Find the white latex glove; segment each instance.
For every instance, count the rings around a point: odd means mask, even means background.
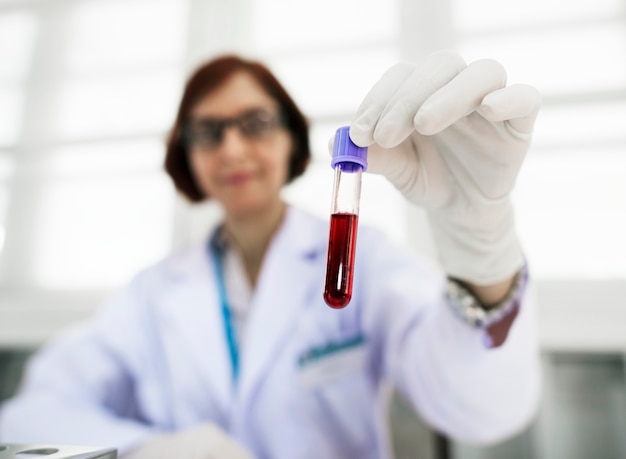
[[[419,65],[404,63],[390,68],[368,93],[358,110],[351,125],[350,136],[357,145],[368,147],[368,172],[383,174],[412,202],[426,208],[442,265],[447,274],[480,285],[487,285],[506,278],[516,272],[523,264],[523,256],[515,230],[512,207],[509,196],[530,142],[533,125],[541,103],[540,95],[533,87],[525,85],[506,86],[506,72],[500,64],[492,60],[479,60],[468,66],[458,54],[450,51],[440,51],[429,56]]]
[[[162,434],[155,437],[147,443],[121,459],[246,459],[254,459],[253,454],[233,439],[217,426],[211,423],[205,423],[188,430],[169,434]]]

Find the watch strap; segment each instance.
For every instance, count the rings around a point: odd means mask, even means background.
[[[502,300],[489,308],[485,308],[475,295],[458,279],[448,278],[445,295],[448,304],[457,317],[472,327],[485,330],[485,344],[489,347],[497,347],[503,343],[514,320],[517,315],[528,281],[528,274],[527,263],[516,274],[510,289]]]

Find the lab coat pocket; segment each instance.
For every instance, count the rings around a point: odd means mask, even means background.
[[[311,348],[301,355],[298,360],[298,380],[300,388],[304,390],[311,390],[350,374],[361,372],[365,366],[366,358],[366,348],[363,336],[359,336],[337,343],[333,342],[317,347]]]

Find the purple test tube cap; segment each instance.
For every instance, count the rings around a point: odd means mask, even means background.
[[[334,140],[333,147],[333,152],[331,162],[331,167],[335,168],[337,164],[342,164],[350,172],[354,172],[359,168],[365,171],[367,168],[367,147],[360,147],[353,143],[349,135],[349,126],[344,126],[337,129]],[[351,171],[349,167],[351,165],[357,166]]]

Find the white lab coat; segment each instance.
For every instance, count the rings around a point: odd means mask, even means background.
[[[442,297],[443,274],[389,243],[377,230],[359,228],[353,300],[344,310],[331,310],[322,299],[329,223],[290,207],[284,223],[269,247],[251,304],[237,387],[231,382],[231,368],[212,267],[204,243],[175,254],[143,272],[105,306],[94,319],[55,340],[32,360],[21,393],[2,408],[0,434],[4,441],[116,446],[122,454],[156,431],[184,429],[205,421],[214,421],[263,459],[384,458],[391,456],[385,419],[384,382],[390,382],[411,400],[422,417],[435,428],[462,440],[479,442],[497,440],[521,428],[532,419],[539,397],[539,373],[531,305],[525,301],[504,346],[490,350],[483,346],[480,332],[465,325],[452,314]]]

